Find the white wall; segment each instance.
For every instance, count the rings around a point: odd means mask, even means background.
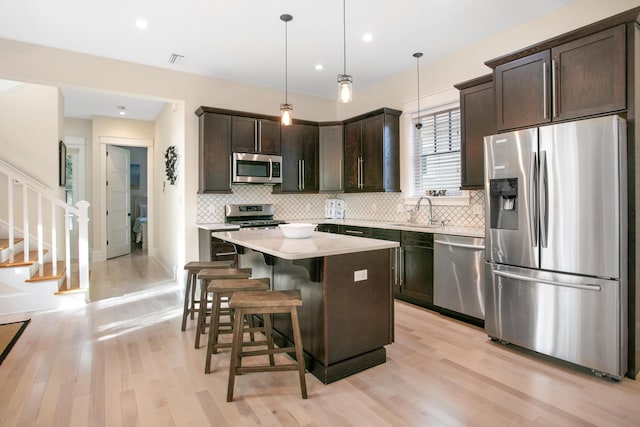
[[[58,143],[61,138],[61,127],[59,121],[59,104],[61,96],[57,87],[32,84],[24,84],[13,88],[5,92],[0,93],[0,158],[17,168],[25,172],[48,187],[58,190]]]
[[[154,254],[167,269],[175,273],[185,265],[185,248],[187,244],[185,240],[175,236],[184,236],[189,232],[195,230],[193,218],[186,218],[185,194],[196,193],[186,188],[186,178],[188,169],[197,169],[197,162],[191,162],[185,157],[184,140],[184,103],[178,103],[165,105],[155,122],[155,132],[156,138],[154,160],[155,169],[152,210],[149,221],[156,233],[152,241],[155,249]],[[175,145],[178,157],[176,167],[177,179],[174,185],[169,184],[165,172],[165,163],[164,154],[167,147]],[[193,242],[193,249],[197,251],[197,231],[196,236],[189,242]],[[186,259],[193,260],[197,259],[197,253]]]

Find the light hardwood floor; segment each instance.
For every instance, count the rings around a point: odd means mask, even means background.
[[[214,355],[212,374],[204,375],[205,348],[193,349],[195,322],[189,321],[187,332],[180,332],[182,295],[179,283],[157,279],[158,265],[144,256],[111,260],[103,272],[92,270],[94,283],[106,295],[122,295],[92,303],[84,307],[35,315],[13,350],[0,366],[0,426],[342,426],[530,426],[640,426],[640,382],[625,378],[621,383],[595,377],[588,372],[491,342],[481,329],[405,303],[395,302],[396,342],[387,347],[388,362],[326,386],[307,373],[309,399],[301,399],[296,372],[247,374],[237,377],[234,403],[225,402],[229,351]]]

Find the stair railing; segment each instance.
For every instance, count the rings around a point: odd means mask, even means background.
[[[51,251],[52,273],[57,274],[58,249],[59,245],[58,240],[59,232],[62,231],[64,238],[64,257],[67,289],[71,283],[71,221],[76,220],[78,228],[78,255],[79,287],[83,289],[89,289],[89,278],[88,209],[90,205],[87,201],[79,201],[75,207],[63,200],[55,191],[0,159],[0,176],[6,177],[6,212],[7,217],[9,262],[15,262],[16,231],[21,232],[23,239],[23,255],[25,263],[30,261],[30,239],[34,238],[37,242],[37,261],[41,274],[44,268],[45,247]],[[45,224],[44,217],[48,213],[50,217],[50,239],[47,243],[45,237]],[[32,236],[30,228],[31,224],[36,226],[36,237]],[[21,211],[22,219],[21,224],[17,224],[17,217]],[[22,204],[18,199],[21,194]],[[35,220],[32,216],[35,210]]]

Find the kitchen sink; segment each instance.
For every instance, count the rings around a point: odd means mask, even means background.
[[[436,229],[443,228],[441,224],[431,224],[416,223],[405,222],[401,223],[393,223],[390,225],[395,226],[409,227],[416,228],[432,229]]]

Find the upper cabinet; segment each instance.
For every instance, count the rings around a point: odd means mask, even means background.
[[[321,125],[319,128],[319,156],[320,178],[320,192],[340,192],[344,191],[343,180],[343,127],[340,123],[331,125]]]
[[[294,192],[317,193],[319,189],[318,144],[318,126],[306,124],[302,124],[294,123],[292,126],[282,127],[283,183],[278,187],[273,190],[288,193]]]
[[[478,189],[484,187],[484,136],[496,134],[495,101],[494,87],[492,75],[490,74],[454,86],[460,90],[461,127],[461,189]]]
[[[401,111],[384,108],[344,121],[344,192],[395,192],[400,191],[399,154],[399,118]]]
[[[238,116],[233,115],[232,118],[232,138],[231,143],[233,152],[251,153],[281,155],[281,131],[279,121],[257,118]]]
[[[497,65],[494,69],[494,80],[495,86],[497,130],[501,131],[537,125],[618,111],[626,109],[626,56],[625,25],[621,24],[520,58]]]
[[[196,112],[199,118],[199,193],[231,193],[231,116],[207,112],[201,107]]]

